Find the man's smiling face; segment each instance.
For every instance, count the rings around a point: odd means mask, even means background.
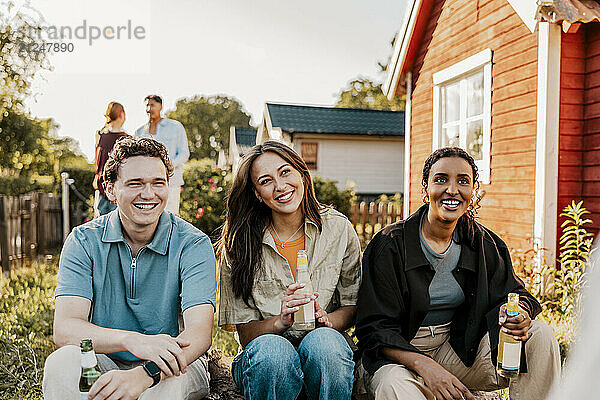
[[[125,160],[119,168],[117,179],[114,184],[107,185],[107,193],[110,200],[115,200],[118,207],[122,223],[126,226],[130,226],[138,229],[156,224],[167,203],[168,195],[168,184],[166,167],[160,158],[144,156],[134,156]]]

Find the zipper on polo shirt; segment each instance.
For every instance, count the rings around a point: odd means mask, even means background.
[[[134,289],[135,289],[134,285],[135,277],[136,261],[136,257],[132,257],[131,270],[131,291],[130,289],[131,297],[134,298],[135,298],[135,294]]]
[[[135,298],[135,273],[137,266],[137,260],[146,246],[142,247],[138,252],[136,257],[133,257],[133,255],[130,246],[126,243],[125,243],[131,257],[132,257],[131,266],[131,275],[130,294],[130,298]]]

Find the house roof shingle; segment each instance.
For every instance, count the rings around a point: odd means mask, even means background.
[[[567,22],[568,24],[579,23],[586,23],[594,21],[600,21],[600,4],[595,0],[554,0],[552,1],[544,0],[537,3],[540,5],[539,10],[541,15],[547,20],[551,22]]]
[[[293,133],[319,133],[342,134],[395,136],[404,136],[404,111],[395,111],[345,108],[267,103],[266,105],[273,127],[279,127],[283,131]]]
[[[256,143],[257,130],[253,128],[247,128],[235,127],[235,134],[236,144],[239,146],[248,146],[250,147],[255,145]]]

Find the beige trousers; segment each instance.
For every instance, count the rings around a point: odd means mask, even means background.
[[[508,387],[508,380],[496,374],[495,365],[492,361],[489,337],[487,333],[480,342],[474,364],[470,367],[465,366],[449,344],[450,324],[420,328],[411,344],[432,358],[461,381],[469,390],[490,391]],[[525,349],[528,373],[519,373],[518,379],[511,380],[509,390],[511,400],[542,400],[546,398],[554,381],[558,381],[561,369],[559,348],[552,329],[543,322],[533,320],[529,332],[531,336],[525,344]],[[367,376],[366,383],[369,394],[374,400],[434,400],[435,398],[420,376],[402,365],[396,364],[387,364],[377,370],[373,376]]]
[[[45,363],[42,387],[45,400],[80,400],[78,385],[81,371],[80,356],[80,347],[73,345],[67,345],[53,352],[47,359]],[[157,385],[144,391],[138,399],[142,400],[190,400],[201,399],[207,396],[209,392],[209,378],[207,357],[203,356],[188,366],[186,374],[169,378],[162,381]],[[140,365],[142,362],[126,363],[116,362],[103,354],[97,354],[98,366],[101,372],[118,369],[128,369]]]

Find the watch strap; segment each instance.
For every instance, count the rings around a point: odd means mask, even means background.
[[[142,364],[143,368],[150,378],[151,377],[153,380],[153,384],[149,387],[153,387],[156,385],[160,382],[160,372],[161,372],[157,364],[152,361],[146,361],[146,362]]]

